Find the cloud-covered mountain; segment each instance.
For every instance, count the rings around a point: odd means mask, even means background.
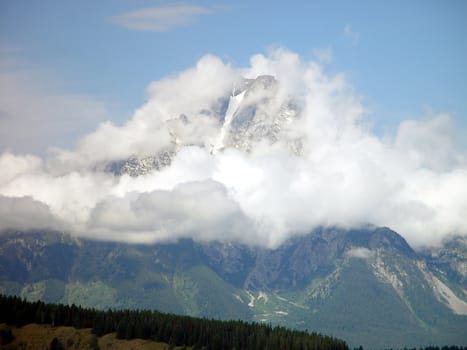
[[[454,146],[455,126],[448,115],[440,114],[421,120],[402,121],[394,137],[381,137],[370,131],[366,109],[343,75],[327,75],[317,63],[305,61],[292,52],[280,49],[267,56],[254,55],[246,68],[235,68],[210,55],[201,58],[193,68],[151,84],[148,89],[148,101],[124,124],[103,123],[93,132],[83,137],[74,149],[55,149],[45,158],[3,152],[0,159],[0,229],[31,229],[50,228],[69,231],[78,236],[107,240],[138,242],[158,242],[183,238],[229,241],[272,247],[277,246],[292,236],[305,234],[320,226],[357,227],[367,223],[388,226],[398,231],[415,247],[439,245],[444,237],[467,234],[467,166],[465,153]]]

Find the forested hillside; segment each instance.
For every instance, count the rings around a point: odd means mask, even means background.
[[[93,333],[98,336],[115,332],[118,339],[150,339],[167,343],[173,346],[189,346],[193,349],[318,349],[330,349],[345,350],[349,347],[344,341],[315,333],[291,330],[281,327],[273,327],[269,325],[236,321],[219,321],[166,314],[154,311],[131,310],[105,311],[59,304],[47,304],[40,301],[30,302],[17,297],[0,296],[0,322],[20,327],[31,323],[48,324],[54,326],[71,326],[77,328],[92,328]]]

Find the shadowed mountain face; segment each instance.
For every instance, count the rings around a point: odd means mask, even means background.
[[[368,227],[354,230],[320,229],[306,236],[295,237],[273,250],[222,242],[200,243],[185,239],[172,244],[134,245],[84,240],[57,233],[43,232],[6,232],[0,236],[0,292],[53,302],[73,303],[100,308],[146,308],[191,315],[228,319],[241,319],[280,324],[295,328],[314,330],[346,339],[353,346],[362,345],[368,347],[397,347],[436,344],[467,344],[467,308],[465,287],[466,245],[463,239],[452,240],[441,249],[416,253],[400,235],[386,228]]]

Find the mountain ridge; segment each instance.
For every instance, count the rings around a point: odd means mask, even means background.
[[[463,280],[442,278],[427,255],[414,251],[402,237],[388,228],[368,226],[360,229],[347,230],[332,228],[321,228],[308,235],[293,237],[275,249],[248,246],[231,242],[197,242],[186,238],[175,243],[162,243],[150,245],[132,245],[120,243],[91,241],[57,233],[7,233],[0,236],[0,289],[2,293],[20,295],[32,300],[43,299],[47,301],[71,303],[100,308],[150,308],[194,316],[249,320],[272,323],[300,329],[311,329],[343,338],[351,344],[372,347],[407,345],[419,346],[432,344],[467,343],[462,331],[467,324],[463,307],[466,303]],[[456,257],[465,262],[465,252],[460,247]],[[391,339],[401,332],[398,340]]]

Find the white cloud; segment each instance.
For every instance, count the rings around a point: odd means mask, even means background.
[[[47,205],[30,197],[15,197],[11,198],[0,195],[0,230],[11,229],[21,230],[40,229],[62,229],[65,227],[51,213]]]
[[[400,123],[398,130],[395,143],[397,148],[402,151],[407,153],[417,167],[426,167],[442,171],[449,168],[456,163],[455,154],[453,151],[455,136],[455,132],[453,123],[449,115],[445,114],[440,114],[426,120],[407,120]]]
[[[347,256],[352,258],[367,259],[371,258],[373,256],[373,252],[369,249],[364,247],[356,247],[347,251],[346,254]]]
[[[195,182],[190,182],[177,185],[172,191],[158,190],[137,194],[131,193],[122,198],[109,198],[100,203],[92,210],[90,219],[86,228],[86,233],[96,235],[102,238],[112,239],[116,235],[132,242],[147,242],[172,240],[182,237],[194,237],[199,240],[229,240],[243,239],[255,243],[253,226],[249,219],[243,214],[238,204],[230,199],[224,185],[210,180]]]
[[[209,9],[199,6],[177,5],[179,6],[172,6],[148,8],[131,11],[123,14],[111,17],[111,21],[119,25],[129,29],[141,31],[147,31],[162,32],[170,30],[174,28],[190,24],[202,15],[206,15],[212,13]]]
[[[75,167],[89,166],[93,167],[100,163],[117,159],[125,159],[132,155],[151,155],[170,146],[182,138],[186,144],[207,145],[213,142],[219,127],[219,115],[216,111],[220,110],[228,97],[237,74],[232,68],[224,64],[218,57],[207,55],[200,59],[196,66],[175,76],[152,83],[148,88],[149,101],[135,112],[134,116],[121,128],[110,122],[102,123],[96,131],[82,138],[76,150],[56,150],[58,163],[69,169]],[[181,115],[186,117],[187,123],[180,120]],[[176,132],[177,138],[172,137]]]
[[[5,153],[0,156],[0,169],[2,169],[0,176],[0,183],[4,185],[15,179],[18,176],[25,173],[32,173],[42,168],[42,159],[38,157],[30,155],[18,156],[8,152]]]
[[[364,126],[365,110],[343,75],[327,76],[316,62],[305,62],[297,55],[282,48],[269,54],[252,56],[249,67],[234,68],[209,55],[201,59],[193,68],[151,84],[148,101],[121,127],[106,123],[82,139],[76,149],[57,151],[56,155],[43,161],[39,158],[5,153],[0,156],[0,167],[10,170],[0,175],[0,195],[9,199],[26,197],[43,204],[37,217],[31,214],[31,221],[43,225],[44,210],[48,209],[54,220],[64,223],[69,231],[95,238],[145,242],[186,237],[205,240],[212,239],[235,240],[251,244],[275,246],[291,235],[307,233],[321,225],[355,227],[368,223],[390,227],[401,233],[410,243],[417,246],[438,244],[447,234],[467,234],[467,166],[465,153],[449,141],[455,136],[456,129],[448,115],[442,114],[419,120],[402,122],[394,140],[380,139]],[[266,137],[248,140],[251,151],[246,152],[223,138],[224,147],[212,148],[222,133],[229,135],[223,122],[228,104],[240,103],[237,97],[232,97],[232,89],[242,76],[252,78],[264,74],[274,75],[278,83],[264,90],[261,86],[244,98],[244,110],[265,119],[262,127],[269,125],[276,128],[276,143]],[[125,175],[117,177],[99,170],[105,162],[134,155],[153,155],[167,147],[177,153],[169,166],[136,178]],[[301,114],[278,122],[284,104],[291,101],[300,108]],[[300,156],[291,152],[290,144],[298,140],[302,146]]]

